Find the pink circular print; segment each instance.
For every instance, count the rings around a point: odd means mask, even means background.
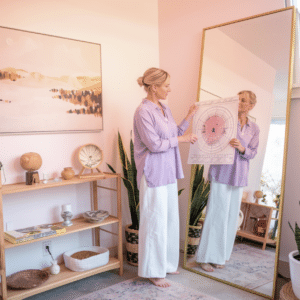
[[[203,135],[205,140],[207,144],[211,145],[219,141],[225,132],[225,120],[221,117],[217,115],[213,115],[206,120],[203,126]]]

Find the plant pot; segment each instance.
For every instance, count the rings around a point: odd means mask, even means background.
[[[293,291],[296,297],[300,299],[300,261],[295,258],[295,256],[299,255],[299,253],[296,249],[295,251],[289,253],[289,258],[290,274],[292,285]]]
[[[194,256],[198,248],[200,241],[202,230],[203,225],[203,221],[199,221],[198,224],[198,226],[189,226],[188,238],[187,249],[187,255],[189,256]]]
[[[138,266],[138,230],[130,229],[131,224],[125,227],[125,231],[126,247],[126,259],[129,264],[136,266]]]

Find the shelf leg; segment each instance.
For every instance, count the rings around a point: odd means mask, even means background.
[[[94,181],[91,183],[91,187],[92,191],[91,190],[92,198],[92,210],[96,210],[95,211],[99,210],[98,200],[97,181]],[[94,243],[96,246],[100,246],[100,230],[98,230],[97,228],[93,230],[94,239]]]
[[[117,215],[119,220],[118,227],[118,242],[119,240],[118,249],[118,258],[120,262],[120,266],[119,275],[122,276],[123,274],[123,251],[122,232],[122,215],[121,196],[121,178],[120,173],[119,176],[117,178]]]
[[[0,252],[0,257],[1,281],[2,295],[2,299],[5,300],[7,299],[7,295],[6,276],[6,270],[5,257],[4,238],[4,232],[3,213],[3,206],[2,197],[2,193],[0,190],[0,247],[1,245]],[[0,183],[1,181],[1,175],[0,177]],[[2,186],[2,184],[0,188],[1,190]]]

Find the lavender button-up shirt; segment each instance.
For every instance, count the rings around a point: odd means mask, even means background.
[[[248,119],[246,124],[242,130],[240,124],[238,121],[237,137],[240,141],[243,147],[245,147],[245,153],[241,154],[236,148],[235,152],[234,163],[231,165],[211,165],[209,171],[209,179],[215,181],[233,186],[248,186],[249,160],[254,158],[256,156],[259,143],[259,127]]]
[[[183,135],[189,125],[189,121],[183,120],[179,126],[175,123],[169,107],[163,104],[162,105],[165,116],[162,113],[161,109],[155,104],[145,98],[136,110],[134,117],[134,156],[137,169],[137,182],[139,187],[141,179],[144,172],[148,187],[156,187],[174,183],[176,179],[183,178],[183,173],[178,145],[178,141],[177,136]]]

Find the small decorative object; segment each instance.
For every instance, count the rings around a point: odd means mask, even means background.
[[[263,198],[264,195],[262,191],[256,190],[258,191],[255,191],[253,195],[255,200],[255,203],[259,204],[259,201],[262,197]]]
[[[26,185],[31,185],[35,183],[39,183],[40,182],[39,177],[37,170],[41,167],[42,163],[42,159],[41,157],[38,153],[30,152],[22,155],[20,159],[20,163],[22,168],[28,171],[27,173],[26,171]]]
[[[72,215],[73,216],[71,208],[71,204],[64,204],[66,205],[62,205],[62,211],[61,215],[64,220],[64,223],[63,221],[62,226],[67,226],[65,227],[70,226],[74,224],[71,222]]]
[[[104,173],[98,168],[101,163],[102,163],[103,159],[103,153],[101,149],[96,145],[92,144],[86,144],[80,148],[78,156],[79,160],[83,167],[79,174],[79,178],[92,177],[101,177],[101,178],[105,177]],[[92,171],[88,174],[82,175],[85,169],[89,169]],[[94,173],[94,169],[95,169],[99,172],[98,173]]]
[[[70,270],[79,272],[88,270],[99,267],[105,265],[109,262],[109,250],[105,248],[96,246],[91,246],[87,247],[82,247],[68,251],[63,254],[65,265]],[[96,251],[96,256],[95,254]]]
[[[8,277],[7,278],[7,286],[12,289],[27,289],[34,288],[40,285],[46,281],[49,277],[49,276],[48,272],[40,270],[34,269],[30,269],[28,270],[24,270],[13,274]]]
[[[75,173],[73,169],[71,168],[73,167],[65,167],[63,171],[62,170],[61,174],[63,178],[63,179],[68,180],[72,179],[75,175]]]
[[[255,220],[254,227],[254,233],[258,236],[264,237],[266,233],[266,231],[268,219],[265,214],[261,217],[250,217],[250,218]]]
[[[83,216],[85,220],[91,223],[97,223],[101,222],[106,218],[110,215],[109,214],[108,211],[100,210],[96,211],[88,211],[83,214]]]
[[[57,263],[57,260],[53,260],[52,264],[49,269],[51,274],[54,275],[56,275],[60,273],[60,267]]]
[[[239,231],[243,222],[244,216],[244,215],[242,211],[242,210],[239,211],[238,225],[238,229]]]
[[[43,182],[44,184],[48,183],[48,181],[50,178],[50,174],[48,173],[43,173]]]

